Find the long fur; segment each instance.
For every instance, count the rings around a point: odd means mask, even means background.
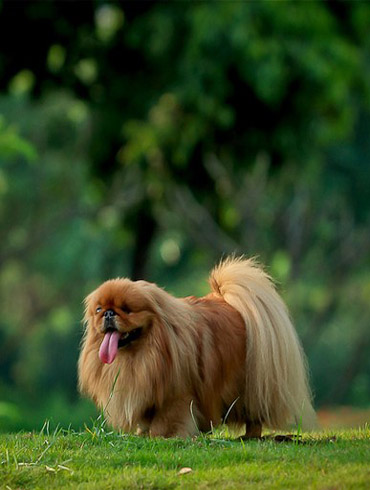
[[[303,352],[285,306],[270,278],[253,259],[228,258],[213,270],[210,277],[212,293],[202,298],[175,298],[154,284],[126,279],[117,279],[105,282],[86,298],[85,322],[86,326],[79,362],[79,385],[81,391],[91,397],[100,408],[104,409],[109,422],[118,429],[168,437],[193,435],[199,430],[206,431],[222,422],[228,412],[227,422],[239,427],[258,424],[273,428],[286,428],[288,424],[297,423],[307,430],[315,424],[315,414],[312,407]],[[101,363],[97,352],[103,339],[101,314],[95,312],[97,305],[116,310],[119,331],[125,332],[143,326],[142,336],[120,351],[111,365]],[[119,309],[123,302],[130,306],[130,314]]]

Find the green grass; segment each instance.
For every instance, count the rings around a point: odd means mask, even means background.
[[[272,440],[242,442],[224,437],[226,432],[221,432],[214,436],[201,436],[192,440],[173,439],[169,440],[144,438],[105,432],[103,427],[96,426],[81,433],[59,430],[50,433],[47,424],[40,433],[5,434],[0,436],[0,489],[61,489],[68,488],[89,489],[171,489],[176,488],[199,489],[217,488],[226,489],[287,489],[291,488],[334,489],[370,489],[370,428],[342,432],[330,433],[303,434],[303,444],[292,442],[278,443]],[[192,470],[189,474],[179,475],[179,469],[189,466]]]

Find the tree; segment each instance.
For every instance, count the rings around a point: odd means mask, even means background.
[[[291,6],[288,10],[269,2],[226,2],[179,5],[150,2],[87,2],[72,5],[66,2],[30,2],[21,8],[13,2],[2,2],[0,43],[3,47],[0,77],[0,88],[7,89],[10,80],[29,80],[31,93],[38,97],[61,86],[87,102],[94,115],[89,151],[92,171],[107,184],[131,165],[137,165],[137,178],[141,185],[141,197],[123,220],[122,225],[131,229],[137,236],[133,253],[133,277],[143,276],[149,251],[158,227],[158,220],[153,211],[157,205],[171,207],[173,202],[173,188],[180,181],[223,229],[222,210],[228,199],[215,186],[211,161],[217,158],[235,175],[254,162],[261,152],[268,154],[272,171],[291,161],[299,167],[316,158],[333,141],[351,131],[365,87],[362,81],[362,52],[356,29],[361,15],[368,14],[368,9],[358,5],[337,8],[317,2]],[[227,230],[237,241],[241,236],[229,226]]]
[[[77,329],[83,295],[105,278],[122,274],[155,280],[181,294],[204,293],[207,287],[199,285],[209,266],[223,254],[233,252],[259,254],[282,285],[312,364],[317,400],[368,402],[369,365],[363,350],[367,344],[367,315],[358,315],[358,311],[368,312],[369,228],[369,88],[366,82],[369,49],[367,25],[370,9],[366,3],[291,2],[288,9],[275,2],[127,2],[89,1],[74,3],[51,0],[47,2],[0,3],[0,111],[4,116],[0,124],[2,269],[0,280],[3,315],[0,331],[2,346],[1,384],[37,394],[48,389],[66,392],[72,399],[75,392],[75,365],[79,339]],[[25,338],[21,334],[24,324],[29,332]]]

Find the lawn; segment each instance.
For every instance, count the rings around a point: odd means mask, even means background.
[[[224,431],[214,435],[203,436],[190,440],[173,439],[169,440],[143,438],[107,432],[93,428],[81,433],[59,430],[51,432],[46,424],[40,433],[4,434],[0,436],[0,489],[59,489],[70,488],[103,490],[108,489],[171,489],[175,488],[202,489],[214,488],[231,489],[251,488],[256,489],[286,489],[290,488],[335,489],[370,489],[370,429],[367,425],[363,429],[355,430],[304,434],[300,442],[277,442],[271,439],[244,442],[226,437]]]

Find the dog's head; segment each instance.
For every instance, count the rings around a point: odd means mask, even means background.
[[[133,282],[128,279],[113,279],[105,282],[88,296],[85,300],[85,319],[87,326],[100,345],[99,356],[102,362],[110,364],[114,361],[120,349],[131,349],[143,342],[151,329],[158,315],[158,305],[155,299],[155,290],[160,290],[155,285],[142,281]]]

